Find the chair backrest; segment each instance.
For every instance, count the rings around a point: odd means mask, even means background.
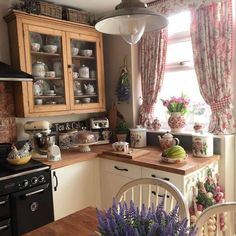
[[[226,203],[223,203],[214,205],[204,210],[197,220],[196,224],[197,230],[198,228],[197,235],[199,236],[203,236],[201,235],[207,236],[214,235],[218,236],[222,235],[226,236],[231,236],[236,235],[236,202],[230,202]]]
[[[156,179],[148,178],[140,178],[142,179],[137,179],[130,182],[121,187],[119,191],[116,196],[116,202],[121,202],[126,201],[128,204],[130,200],[134,201],[135,205],[141,209],[142,204],[144,203],[146,207],[150,207],[153,203],[155,207],[164,199],[164,209],[169,213],[175,206],[177,202],[180,209],[180,217],[181,219],[185,218],[189,219],[189,214],[186,202],[182,194],[174,185],[167,181],[161,179],[155,178]]]

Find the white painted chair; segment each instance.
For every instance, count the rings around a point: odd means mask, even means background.
[[[196,224],[197,230],[198,228],[197,236],[213,236],[211,235],[218,236],[232,236],[236,235],[236,202],[229,202],[227,203],[217,204],[210,207],[203,211],[203,212],[199,217],[197,220]],[[215,231],[210,231],[213,230]]]
[[[150,207],[153,203],[155,207],[162,201],[164,196],[164,208],[166,212],[170,212],[175,206],[177,202],[180,208],[180,217],[181,219],[185,218],[189,219],[189,214],[187,205],[183,196],[181,192],[172,184],[168,181],[156,178],[155,179],[149,178],[140,178],[142,179],[137,179],[130,182],[121,187],[119,191],[116,196],[116,202],[122,202],[126,201],[128,204],[132,199],[137,207],[138,206],[140,210],[143,202],[146,207]]]

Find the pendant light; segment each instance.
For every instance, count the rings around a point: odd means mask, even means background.
[[[147,32],[159,30],[167,26],[169,21],[163,16],[148,8],[147,9],[147,5],[139,0],[123,0],[120,4],[115,7],[115,10],[109,13],[103,17],[96,23],[95,27],[98,31],[103,33],[117,35],[121,35],[126,42],[130,44],[136,44],[141,38],[144,32]]]

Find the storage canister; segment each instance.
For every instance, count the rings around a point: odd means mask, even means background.
[[[213,135],[211,134],[205,133],[207,134],[194,134],[192,137],[192,148],[193,156],[200,157],[209,157],[213,155]]]
[[[145,147],[147,145],[146,142],[146,128],[142,128],[138,126],[135,127],[137,128],[130,129],[130,143],[131,147],[138,148]]]

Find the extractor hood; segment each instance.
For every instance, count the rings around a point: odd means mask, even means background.
[[[2,62],[0,62],[0,82],[3,81],[33,81],[33,78],[35,78],[31,75],[22,71],[18,70],[15,69],[10,66],[9,65]]]

